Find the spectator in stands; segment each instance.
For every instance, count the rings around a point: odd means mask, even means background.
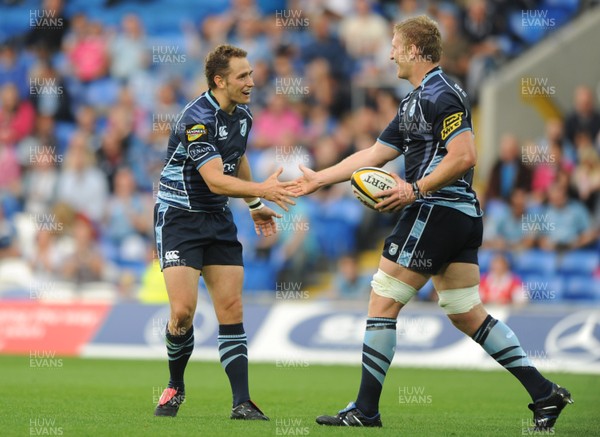
[[[21,170],[19,160],[15,148],[7,145],[0,144],[0,194],[9,194],[14,198],[19,198],[21,193]]]
[[[116,170],[114,181],[114,194],[109,198],[103,225],[104,234],[117,255],[118,259],[130,261],[142,261],[146,254],[146,239],[152,227],[152,217],[150,199],[138,192],[133,174],[129,168],[121,167]]]
[[[509,262],[505,254],[499,253],[492,258],[489,272],[482,275],[479,290],[481,299],[484,304],[499,304],[503,305],[510,304],[523,304],[528,300],[521,281],[518,276],[511,272]]]
[[[115,180],[115,176],[119,168],[128,164],[127,159],[120,136],[115,130],[109,130],[104,133],[102,139],[101,146],[96,155],[96,162],[98,167],[106,177],[110,193],[114,192]]]
[[[500,150],[499,157],[493,166],[486,193],[486,200],[497,199],[501,199],[508,201],[512,192],[516,189],[521,189],[527,191],[531,189],[532,178],[531,171],[522,161],[521,150],[518,139],[513,134],[507,134],[502,137],[500,145]]]
[[[545,135],[537,141],[540,153],[547,152],[551,149],[553,145],[557,145],[560,149],[565,170],[570,172],[574,166],[577,160],[575,147],[569,138],[565,136],[565,128],[563,120],[559,118],[550,118],[545,125]]]
[[[57,156],[52,148],[47,146],[38,146],[30,151],[31,155],[31,166],[25,176],[23,185],[24,211],[33,214],[42,214],[47,213],[51,210],[56,198],[56,193],[59,176],[57,165],[62,160],[62,156]]]
[[[111,41],[110,48],[111,66],[110,68],[111,76],[122,81],[126,80],[145,69],[149,60],[148,47],[148,43],[144,34],[143,26],[138,16],[131,14],[126,14],[121,21],[121,29],[118,35]]]
[[[494,25],[494,21],[492,18],[492,11],[489,4],[484,0],[469,0],[466,5],[466,9],[462,19],[462,31],[471,46],[471,50],[470,55],[471,59],[466,84],[466,91],[476,103],[478,94],[481,84],[488,74],[496,68],[498,63],[496,59],[500,53],[500,51],[497,41],[497,30]]]
[[[370,292],[371,275],[365,275],[360,273],[358,259],[356,255],[346,255],[339,258],[337,272],[334,282],[334,287],[337,297],[344,299],[348,298],[353,299],[363,299],[367,300]]]
[[[61,267],[61,275],[63,279],[80,284],[102,281],[105,277],[106,266],[98,246],[97,239],[97,233],[92,222],[84,214],[77,214],[72,230],[73,245],[71,250],[67,255],[64,260]]]
[[[443,43],[441,65],[445,73],[451,76],[464,86],[469,69],[471,48],[469,41],[461,34],[460,24],[456,11],[452,8],[447,7],[439,10],[438,19],[443,37]]]
[[[270,78],[271,73],[269,63],[263,60],[259,60],[253,65],[254,69],[253,76],[254,82],[254,86],[252,90],[252,106],[258,108],[253,114],[257,114],[261,109],[267,105],[268,97],[272,89],[272,85]]]
[[[17,87],[14,83],[7,83],[0,88],[0,146],[4,146],[8,145],[13,146],[19,141],[31,134],[33,130],[36,116],[33,106],[28,100],[21,100]]]
[[[278,144],[262,152],[256,163],[256,167],[257,179],[264,179],[281,167],[284,169],[280,181],[293,180],[301,176],[302,172],[298,169],[300,165],[311,167],[312,161],[310,154],[303,146],[299,144],[298,139],[291,131],[283,134]]]
[[[548,206],[545,211],[544,217],[547,222],[549,230],[540,238],[540,247],[545,250],[553,251],[556,250],[572,250],[584,247],[592,243],[597,236],[597,232],[592,227],[589,213],[581,202],[577,200],[571,200],[568,198],[567,189],[564,184],[556,183],[551,185],[548,191]]]
[[[392,23],[397,23],[409,18],[415,17],[427,13],[425,5],[426,2],[422,0],[397,0],[393,2],[385,2],[388,3],[394,3],[386,6],[387,15],[390,19]]]
[[[324,59],[316,59],[306,66],[304,79],[306,79],[307,86],[310,91],[305,101],[310,105],[319,104],[326,106],[333,117],[337,118],[341,118],[347,114],[351,105],[350,87],[348,83],[340,80],[333,75],[328,61]]]
[[[108,187],[106,176],[96,167],[93,153],[89,147],[87,137],[79,133],[73,136],[69,145],[64,164],[59,178],[57,196],[57,200],[68,204],[78,212],[84,214],[95,222],[99,222],[104,214],[108,192]]]
[[[17,238],[16,230],[12,221],[6,217],[4,209],[3,202],[0,201],[0,260],[7,258],[14,258],[18,256],[20,252],[17,245],[16,236]]]
[[[60,274],[63,258],[63,252],[57,247],[56,234],[49,227],[41,226],[36,235],[35,240],[35,248],[29,253],[28,260],[33,276],[39,281],[50,280],[55,280]]]
[[[254,140],[254,146],[261,149],[279,146],[284,142],[285,136],[292,135],[298,139],[302,133],[303,122],[301,117],[295,109],[288,104],[288,97],[284,94],[275,92],[270,95],[268,106],[255,118],[253,126]]]
[[[74,34],[74,38],[69,44],[67,54],[72,66],[74,76],[82,82],[87,83],[105,77],[108,72],[110,62],[108,55],[107,39],[102,24],[98,22],[87,22],[87,19],[83,25],[82,33]]]
[[[98,115],[96,109],[90,105],[84,105],[78,108],[76,116],[76,130],[81,134],[87,137],[90,147],[94,152],[100,149],[101,138],[98,133],[97,124]]]
[[[304,135],[303,135],[305,143],[310,147],[314,145],[314,142],[321,138],[332,134],[336,126],[335,120],[331,116],[327,109],[320,105],[314,105],[309,108],[305,122]]]
[[[39,25],[34,26],[30,32],[26,35],[25,42],[30,47],[53,54],[60,50],[63,39],[69,27],[69,20],[65,15],[63,11],[64,5],[62,0],[43,0],[42,9],[37,11],[39,15]]]
[[[0,44],[0,87],[8,83],[12,83],[16,85],[18,89],[21,98],[25,98],[29,96],[30,92],[30,82],[28,76],[28,63],[25,59],[25,57],[19,54],[15,45],[9,43]]]
[[[64,81],[48,62],[41,62],[32,68],[29,74],[30,78],[30,96],[38,115],[52,116],[55,121],[65,121],[69,122],[73,120],[70,95]]]
[[[55,124],[53,116],[41,115],[37,117],[34,130],[31,135],[19,142],[17,146],[17,153],[21,164],[26,170],[35,161],[35,155],[43,148],[49,148],[53,153],[57,153],[58,139],[55,134]]]
[[[576,137],[578,160],[579,164],[575,169],[572,175],[571,181],[571,185],[577,194],[580,201],[582,201],[591,212],[595,209],[595,203],[600,202],[600,155],[594,147],[587,133],[578,133]]]
[[[372,10],[372,0],[357,0],[354,4],[354,13],[346,16],[341,19],[339,27],[339,32],[340,38],[346,49],[349,55],[363,63],[367,63],[372,62],[374,56],[383,46],[387,46],[391,36],[389,24],[383,17]]]
[[[327,62],[334,77],[338,80],[348,79],[353,71],[354,67],[352,58],[348,56],[347,52],[337,37],[330,31],[330,18],[325,15],[320,15],[312,20],[309,29],[311,33],[308,40],[304,45],[301,51],[301,58],[304,63],[308,64],[317,59],[322,59]]]
[[[287,46],[281,46],[276,49],[272,64],[273,68],[273,78],[271,87],[274,88],[276,93],[282,93],[287,95],[289,100],[294,104],[301,100],[306,94],[305,88],[306,84],[305,79],[297,70],[294,64],[294,59],[295,53],[293,47]],[[255,103],[253,98],[253,105]]]
[[[573,163],[565,158],[559,144],[553,141],[547,149],[540,149],[537,155],[537,159],[533,161],[535,166],[533,171],[532,188],[537,197],[544,197],[548,192],[551,185],[558,182],[564,185],[568,185],[568,180],[573,168]],[[540,146],[533,146],[539,148]]]
[[[263,26],[260,17],[246,17],[242,20],[238,21],[237,25],[234,29],[234,34],[230,44],[240,47],[244,47],[248,54],[248,59],[253,66],[257,60],[269,60],[272,56],[270,50],[269,44],[262,31]]]
[[[594,95],[592,89],[587,86],[577,86],[574,95],[574,109],[567,116],[565,122],[565,129],[566,135],[574,144],[577,133],[586,133],[593,141],[597,142],[597,146],[600,151],[600,139],[598,135],[600,131],[600,113],[595,106]]]
[[[490,231],[486,231],[487,237],[484,243],[484,247],[492,249],[514,251],[525,250],[533,247],[537,236],[537,230],[535,224],[529,225],[530,220],[528,218],[530,213],[527,209],[527,193],[522,189],[515,189],[511,195],[510,200],[510,210],[505,213],[501,213],[485,224],[490,226]]]

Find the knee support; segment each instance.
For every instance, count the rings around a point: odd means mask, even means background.
[[[410,299],[418,292],[415,288],[391,276],[379,269],[373,277],[371,285],[375,293],[380,296],[390,298],[403,304],[409,303]]]
[[[442,291],[438,291],[439,300],[438,305],[445,310],[447,314],[459,314],[468,312],[475,306],[481,303],[479,292],[479,284],[470,287],[446,290]]]

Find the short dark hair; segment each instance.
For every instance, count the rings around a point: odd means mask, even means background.
[[[210,52],[208,54],[205,59],[205,75],[210,89],[216,88],[216,84],[214,80],[215,76],[226,76],[229,72],[229,62],[231,58],[244,58],[248,55],[245,50],[226,44],[218,46]]]
[[[404,38],[404,46],[408,47],[413,44],[418,48],[419,54],[427,59],[431,62],[436,63],[440,60],[442,52],[442,39],[437,22],[425,15],[419,16],[407,19],[395,25],[394,29],[394,33],[399,33]]]

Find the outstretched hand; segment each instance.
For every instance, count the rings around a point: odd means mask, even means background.
[[[295,181],[282,182],[277,179],[283,171],[283,168],[280,168],[262,183],[262,194],[258,196],[275,203],[284,210],[288,211],[287,205],[295,205],[294,201],[289,198],[298,196],[291,189],[296,185]]]
[[[380,212],[395,212],[414,202],[416,198],[411,185],[402,179],[395,173],[391,173],[391,175],[397,183],[396,187],[376,193],[375,196],[383,200],[375,205],[375,209]]]
[[[259,209],[250,211],[251,216],[254,222],[254,227],[256,234],[260,236],[261,234],[266,237],[273,235],[277,232],[276,222],[275,224],[274,218],[281,218],[282,216],[270,208],[266,206]]]
[[[289,189],[297,196],[302,196],[310,194],[318,190],[320,187],[317,180],[317,173],[314,171],[303,165],[298,165],[303,174],[302,176],[293,181],[295,185]]]

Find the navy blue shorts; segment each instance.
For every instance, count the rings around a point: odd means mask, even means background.
[[[184,210],[160,202],[155,205],[154,213],[155,237],[158,258],[160,262],[161,270],[173,266],[188,266],[200,270],[207,265],[243,265],[242,252],[242,246],[237,237],[237,230],[231,211],[227,209],[221,212],[192,212]]]
[[[446,264],[456,262],[478,264],[477,252],[482,243],[483,226],[481,217],[472,217],[450,207],[421,203],[412,205],[404,209],[391,235],[386,238],[382,255],[388,259],[412,270],[434,275]]]

